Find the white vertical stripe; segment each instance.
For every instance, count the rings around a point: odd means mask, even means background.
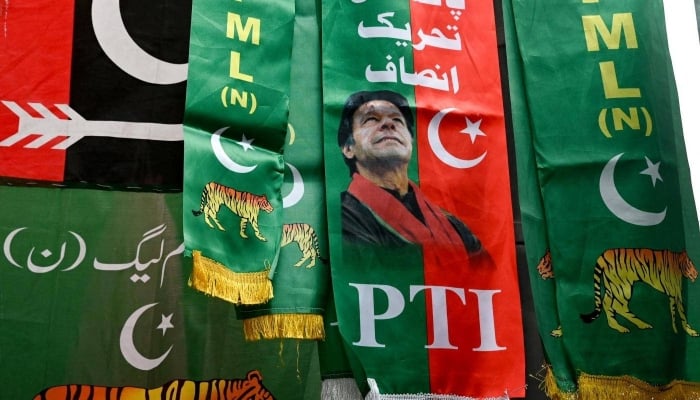
[[[664,7],[669,46],[678,92],[686,149],[689,161],[696,208],[700,209],[700,43],[694,0],[664,0]]]

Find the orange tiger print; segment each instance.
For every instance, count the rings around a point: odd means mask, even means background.
[[[262,377],[259,371],[253,370],[247,373],[246,379],[198,381],[179,379],[171,381],[159,387],[151,389],[132,387],[110,387],[73,384],[69,385],[55,386],[44,390],[35,396],[33,400],[80,400],[84,399],[97,400],[144,400],[151,399],[174,400],[274,400],[273,396],[262,384]]]
[[[225,230],[218,220],[217,216],[221,206],[224,205],[241,218],[240,225],[240,236],[243,238],[248,238],[245,231],[248,222],[250,222],[256,237],[263,242],[267,239],[260,233],[258,225],[258,214],[261,209],[268,213],[272,212],[273,208],[265,195],[256,195],[248,192],[240,191],[215,182],[209,182],[204,188],[202,192],[200,206],[199,210],[192,210],[193,216],[200,216],[204,211],[205,221],[211,228],[215,228],[210,221],[211,218],[221,232]]]
[[[545,280],[554,278],[554,274],[551,259],[551,254],[548,249],[540,260],[537,266],[537,270],[542,279]],[[550,332],[551,337],[563,337],[563,332],[560,324],[558,327]]]
[[[547,279],[554,278],[554,274],[551,261],[551,254],[549,250],[547,250],[544,256],[540,260],[537,267],[538,274],[540,275],[542,279],[546,280]]]
[[[616,315],[622,316],[640,329],[649,329],[653,326],[637,318],[629,309],[629,302],[633,294],[633,284],[638,281],[644,282],[653,288],[667,295],[669,299],[672,329],[677,334],[675,315],[677,310],[680,317],[682,327],[689,336],[698,336],[697,332],[688,324],[684,308],[682,294],[682,278],[685,277],[693,281],[697,278],[698,272],[686,252],[674,252],[667,250],[661,250],[626,248],[618,248],[605,250],[598,258],[594,270],[594,299],[595,309],[591,313],[579,315],[585,323],[589,323],[596,319],[601,313],[601,309],[605,310],[609,327],[622,333],[631,331],[622,325],[615,319]],[[601,282],[606,291],[602,298]]]
[[[307,260],[311,260],[305,268],[312,268],[315,264],[317,259],[325,260],[321,257],[318,242],[318,238],[312,226],[305,223],[292,223],[283,225],[283,232],[281,246],[282,248],[292,242],[296,242],[302,253],[302,258],[293,266],[299,267]]]

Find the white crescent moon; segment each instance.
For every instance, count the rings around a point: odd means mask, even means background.
[[[154,306],[159,303],[152,303],[141,307],[131,314],[124,324],[120,334],[120,347],[122,354],[127,362],[134,367],[144,371],[148,371],[158,367],[167,356],[172,349],[172,344],[166,352],[156,359],[150,359],[143,356],[135,347],[133,340],[133,333],[136,324],[143,313]]]
[[[300,173],[294,166],[289,163],[285,163],[289,168],[292,174],[293,180],[293,184],[292,189],[288,195],[283,198],[283,208],[288,208],[298,203],[302,198],[304,194],[304,185],[302,177]]]
[[[154,57],[146,52],[134,42],[123,22],[119,4],[119,0],[95,0],[92,4],[91,12],[93,28],[98,42],[105,53],[111,61],[129,75],[146,82],[164,85],[178,83],[186,80],[188,63],[178,64],[170,63]]]
[[[650,226],[657,225],[665,219],[666,213],[666,208],[662,211],[657,213],[649,212],[638,209],[629,204],[620,194],[615,186],[614,177],[614,172],[617,162],[624,153],[620,153],[609,160],[600,175],[599,188],[602,199],[607,208],[618,218],[633,225],[644,226]]]
[[[13,258],[11,254],[11,245],[14,238],[17,234],[23,230],[28,229],[25,227],[21,227],[23,228],[18,228],[12,231],[6,238],[3,244],[3,251],[5,256],[10,263],[18,268],[22,268]]]
[[[237,163],[232,160],[225,152],[221,143],[220,139],[221,133],[225,131],[229,127],[224,127],[216,131],[211,137],[211,145],[214,153],[218,161],[226,168],[233,172],[238,173],[248,173],[254,170],[258,165],[248,166],[244,166]]]
[[[478,157],[474,159],[461,159],[456,157],[447,151],[440,140],[439,133],[439,127],[442,120],[448,113],[455,110],[455,108],[448,108],[442,110],[433,117],[430,122],[428,128],[428,138],[430,146],[434,154],[444,163],[452,167],[460,169],[465,169],[474,167],[480,163],[487,155],[486,151]]]

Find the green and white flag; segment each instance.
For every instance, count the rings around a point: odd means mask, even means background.
[[[700,358],[698,336],[697,271],[693,263],[700,259],[697,212],[694,203],[683,135],[697,135],[681,123],[678,98],[667,38],[671,23],[665,23],[663,1],[544,1],[530,2],[505,0],[504,4],[510,84],[523,231],[540,333],[549,365],[545,389],[552,398],[697,398],[700,371],[694,363],[677,362]]]
[[[116,393],[129,400],[134,392],[150,398],[194,399],[193,391],[216,393],[216,387],[228,386],[233,399],[252,392],[267,399],[314,400],[320,397],[320,376],[315,342],[273,341],[247,342],[233,305],[187,287],[187,281],[192,269],[192,258],[183,257],[182,214],[182,194],[0,186],[3,210],[0,214],[0,358],[0,396],[4,399],[116,399]]]
[[[291,46],[294,23],[294,2],[280,0],[263,4],[254,2],[223,3],[210,0],[196,0],[193,4],[187,94],[184,127],[185,142],[184,181],[184,225],[186,254],[194,257],[194,268],[190,283],[196,289],[237,304],[255,304],[267,302],[273,295],[270,279],[274,273],[281,246],[283,205],[281,187],[283,182],[284,164],[281,155],[288,126]]]

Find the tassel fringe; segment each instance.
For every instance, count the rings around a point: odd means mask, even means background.
[[[246,340],[253,341],[263,339],[280,339],[284,338],[301,339],[325,339],[325,333],[322,316],[314,314],[270,314],[243,320],[244,335]]]
[[[344,400],[362,400],[363,398],[354,379],[352,378],[334,378],[330,379],[324,379],[322,382],[322,388],[321,399]]]
[[[200,251],[194,250],[193,255],[193,269],[188,282],[189,286],[207,294],[235,304],[260,304],[268,302],[273,296],[272,282],[268,277],[268,271],[264,271],[248,273],[235,273],[218,262],[203,256]]]
[[[503,396],[495,397],[486,397],[478,398],[452,394],[419,393],[401,394],[383,394],[379,392],[378,386],[375,380],[371,378],[367,379],[370,391],[366,396],[364,400],[510,400],[506,390]]]
[[[664,386],[655,386],[630,376],[623,376],[615,377],[591,375],[583,373],[578,377],[578,392],[561,392],[556,384],[551,368],[548,368],[543,387],[547,396],[554,400],[619,400],[642,399],[667,400],[700,400],[700,383],[675,380]]]

